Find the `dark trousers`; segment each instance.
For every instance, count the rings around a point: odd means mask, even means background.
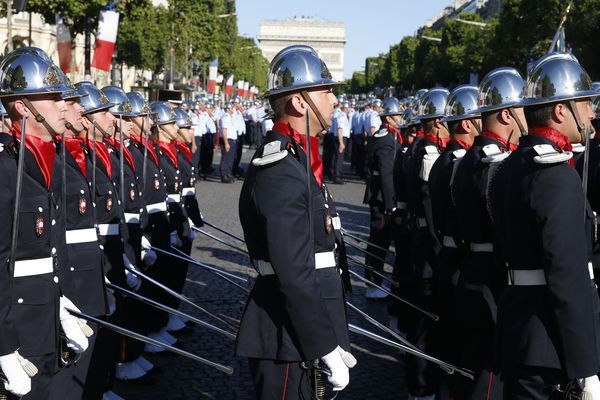
[[[383,206],[374,205],[370,207],[370,214],[371,218],[369,242],[383,248],[388,248],[391,242],[392,234],[390,224],[385,222]],[[385,259],[387,252],[370,245],[367,245],[367,251],[377,257],[373,257],[368,254],[365,257],[365,264],[380,272],[383,271],[384,266],[384,262],[378,259]],[[381,285],[382,279],[380,276],[373,274],[367,269],[365,269],[365,277],[367,278],[376,284]]]
[[[339,147],[339,139],[337,139],[336,142],[334,158],[334,166],[335,164],[334,171],[334,178],[337,179],[341,179],[342,175],[342,168],[345,157],[345,151],[341,153],[340,154]],[[344,137],[343,141],[345,147],[349,143],[348,139]]]
[[[201,166],[200,162],[201,156],[202,136],[194,136],[194,140],[196,145],[196,151],[193,155],[192,161],[192,165],[200,170]]]
[[[262,145],[262,133],[260,125],[257,123],[251,122],[250,125],[251,129],[251,133],[253,137],[252,141],[255,146],[258,147]]]
[[[98,334],[98,326],[92,322],[87,322],[94,331],[94,335],[88,338],[88,347],[76,364],[67,368],[62,368],[54,377],[52,381],[51,393],[48,399],[55,400],[78,400],[82,399],[83,393],[85,386],[88,372],[91,363],[95,345]]]
[[[299,362],[285,362],[272,360],[256,359],[249,359],[250,370],[254,385],[256,400],[312,400],[311,396],[310,381],[308,372],[302,369]]]
[[[555,369],[536,367],[518,367],[502,374],[502,379],[504,383],[504,391],[503,398],[506,400],[547,400],[552,398],[553,394],[553,386],[561,383],[562,379],[561,371]]]
[[[328,179],[333,179],[334,173],[336,145],[335,141],[337,140],[332,133],[327,133],[323,139],[323,165],[324,177]]]
[[[243,146],[245,139],[246,135],[245,134],[243,135],[238,135],[237,143],[236,146],[234,154],[235,156],[233,164],[232,171],[235,175],[242,175],[244,171],[240,168],[240,164],[242,156]]]
[[[230,146],[229,151],[225,151],[225,147],[223,143],[221,146],[221,178],[226,178],[231,176],[232,172],[237,151],[237,144],[236,140],[227,139]]]
[[[214,155],[214,151],[213,134],[207,133],[202,136],[199,148],[200,148],[199,163],[199,168],[202,173],[209,173],[212,165]]]
[[[90,366],[88,370],[82,398],[92,400],[101,399],[104,392],[111,389],[114,382],[114,373],[117,357],[119,336],[115,333],[107,329],[96,329],[96,341],[91,356]],[[104,318],[110,322],[114,322],[112,317]]]
[[[357,153],[356,164],[356,173],[362,178],[366,178],[366,172],[365,165],[366,167],[367,147],[367,138],[361,134],[359,137],[360,139],[354,149]]]
[[[13,400],[19,399],[26,400],[31,400],[46,399],[50,398],[51,388],[57,365],[57,352],[40,356],[26,356],[26,358],[34,364],[38,369],[38,373],[31,380],[31,391],[26,395],[20,398],[9,393],[6,398]],[[2,384],[2,390],[0,393],[4,390],[4,385]]]

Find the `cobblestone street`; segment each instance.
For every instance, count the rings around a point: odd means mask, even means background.
[[[136,385],[117,383],[114,391],[128,400],[179,399],[235,399],[239,400],[252,399],[252,384],[246,360],[234,356],[234,341],[201,327],[194,326],[191,333],[179,335],[182,348],[213,361],[234,367],[235,372],[230,376],[188,359],[168,353],[145,356],[163,371],[155,375],[154,384]],[[403,357],[395,350],[351,333],[352,351],[359,363],[350,373],[350,385],[339,395],[337,399],[403,399],[407,397],[404,381]],[[242,315],[247,293],[196,266],[190,265],[184,294],[209,311],[229,317],[237,323]],[[219,157],[215,151],[215,175],[205,181],[197,181],[197,196],[205,219],[243,237],[238,215],[238,201],[242,180],[231,184],[221,184],[217,178]],[[367,238],[368,232],[368,208],[362,205],[364,183],[349,173],[350,167],[346,164],[347,180],[345,185],[329,185],[339,210],[343,226],[351,232]],[[248,278],[249,290],[256,275],[246,255],[198,233],[194,243],[192,257]],[[353,292],[349,296],[349,301],[387,325],[388,321],[385,303],[364,300],[365,284],[354,282]],[[378,330],[352,311],[348,311],[351,322],[381,335]],[[225,327],[185,305],[182,310],[216,325]],[[205,230],[245,249],[244,245],[206,226]],[[349,247],[347,252],[363,260],[364,256]],[[245,150],[244,159],[247,163],[254,151]],[[362,274],[362,270],[352,267],[357,272]]]

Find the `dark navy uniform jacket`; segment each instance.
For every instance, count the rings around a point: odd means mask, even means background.
[[[587,207],[580,179],[576,171],[565,162],[540,163],[535,145],[547,145],[551,150],[556,146],[554,142],[542,137],[529,135],[521,138],[519,147],[504,162],[495,176],[492,188],[491,206],[498,246],[509,276],[519,270],[542,270],[547,284],[530,286],[509,285],[503,294],[498,305],[498,326],[499,346],[498,353],[501,358],[503,371],[508,371],[519,365],[562,369],[571,378],[581,378],[597,374],[600,369],[600,329],[598,293],[587,268],[591,257],[591,209]]]
[[[68,251],[68,258],[65,266],[62,270],[64,275],[68,275],[73,282],[72,290],[63,287],[64,294],[78,306],[82,312],[97,316],[106,314],[107,308],[104,281],[104,259],[98,241],[95,212],[90,184],[72,154],[67,149],[65,153],[66,193],[66,205],[64,211],[66,218],[66,243]],[[72,138],[72,143],[80,146],[81,152],[88,152],[83,142]],[[91,170],[86,167],[86,173]],[[61,279],[68,278],[61,275]]]
[[[372,207],[378,207],[382,210],[391,210],[396,207],[393,175],[394,161],[398,144],[395,135],[391,133],[386,128],[382,128],[374,134],[369,144],[367,155],[367,164],[370,174],[366,189],[364,201]]]
[[[178,155],[179,169],[181,177],[182,193],[182,203],[188,216],[196,227],[202,227],[203,225],[202,217],[196,196],[195,185],[196,176],[195,169],[192,164],[192,162],[184,152],[183,152],[178,145],[177,149]]]
[[[2,146],[0,153],[0,168],[3,173],[0,185],[0,261],[3,266],[0,276],[1,297],[0,312],[0,354],[5,355],[18,349],[20,354],[26,357],[52,354],[58,350],[59,330],[58,310],[60,291],[58,274],[59,264],[58,251],[62,251],[64,240],[64,226],[57,214],[61,194],[48,189],[43,174],[32,153],[26,148],[22,188],[19,210],[19,219],[14,278],[9,275],[8,264],[10,256],[11,238],[17,175],[18,142],[13,141],[13,136],[5,133],[0,133],[0,142]]]
[[[310,173],[313,232],[314,241],[312,246],[309,220],[306,160],[304,150],[288,136],[272,130],[267,136],[265,144],[257,150],[253,160],[262,157],[265,146],[274,141],[279,141],[284,158],[263,166],[250,165],[241,192],[239,204],[240,219],[251,258],[270,262],[274,273],[259,276],[251,293],[241,322],[237,340],[236,353],[240,356],[264,359],[295,361],[316,359],[327,354],[339,346],[349,351],[349,341],[342,279],[337,268],[316,268],[316,253],[332,253],[335,245],[335,236],[323,194],[314,176]]]

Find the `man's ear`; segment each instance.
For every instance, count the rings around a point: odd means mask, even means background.
[[[556,103],[552,108],[551,118],[555,121],[559,123],[563,123],[564,122],[566,118],[568,113],[570,112],[565,104],[561,103]]]
[[[289,100],[286,106],[288,109],[288,111],[291,115],[302,116],[306,115],[307,105],[305,101],[300,94],[294,94]]]
[[[497,117],[499,121],[500,122],[505,125],[509,125],[510,123],[511,118],[512,118],[508,109],[504,108],[506,109],[502,109],[498,114],[498,117]]]

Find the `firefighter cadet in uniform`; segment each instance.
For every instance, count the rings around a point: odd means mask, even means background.
[[[592,212],[585,197],[579,177],[571,164],[571,143],[584,143],[594,117],[590,98],[599,94],[592,89],[590,77],[571,54],[550,53],[537,61],[526,82],[523,104],[528,127],[527,135],[521,138],[518,148],[503,163],[492,182],[490,199],[497,244],[508,283],[498,303],[498,354],[505,399],[551,399],[556,386],[570,379],[579,379],[586,399],[600,399],[600,385],[597,374],[600,369],[600,349],[599,302],[591,265],[592,229]]]
[[[250,256],[255,259],[260,274],[250,295],[240,326],[236,348],[237,355],[248,357],[257,399],[311,399],[310,372],[302,368],[318,358],[330,370],[329,381],[337,392],[349,383],[349,368],[356,364],[350,350],[342,281],[336,265],[334,251],[335,236],[332,218],[327,212],[322,190],[322,163],[319,156],[317,134],[326,131],[336,100],[330,88],[336,84],[324,63],[310,46],[297,45],[285,48],[276,55],[270,66],[267,95],[275,115],[276,124],[267,135],[265,144],[257,150],[250,165],[240,196],[240,217]],[[311,169],[307,171],[306,146],[307,123],[311,133],[310,146]]]
[[[335,155],[333,163],[333,184],[344,184],[342,173],[343,162],[344,162],[346,151],[346,147],[350,142],[350,125],[349,114],[350,106],[348,101],[343,101],[340,107],[340,111],[336,118],[336,124],[337,130],[335,133]]]
[[[60,180],[60,163],[56,161],[55,137],[65,131],[65,104],[60,94],[68,89],[61,78],[62,74],[47,56],[43,57],[32,52],[15,52],[6,55],[0,68],[0,98],[13,123],[10,132],[0,134],[1,149],[0,160],[3,176],[0,193],[2,218],[1,243],[0,253],[5,267],[1,280],[3,299],[0,315],[2,337],[0,343],[0,368],[5,376],[4,387],[18,399],[49,399],[53,378],[59,366],[59,342],[78,354],[84,352],[89,344],[83,329],[90,333],[91,329],[68,312],[66,308],[77,309],[61,289],[72,282],[60,282],[59,276],[67,276],[62,269],[66,268],[66,254],[58,254],[66,250],[64,234],[65,230],[60,192],[56,191],[55,179]],[[24,159],[19,161],[19,153],[23,116],[26,120],[26,133]],[[13,253],[12,226],[14,209],[17,201],[19,217]],[[17,187],[18,162],[24,162],[20,197],[16,199]],[[11,272],[11,257],[15,262]]]
[[[79,98],[88,95],[77,88],[62,94],[65,104],[65,124],[67,128],[64,133],[65,147],[65,194],[66,242],[68,253],[68,262],[63,273],[68,274],[73,282],[72,287],[62,289],[63,293],[73,300],[80,307],[81,311],[91,316],[100,317],[106,315],[107,307],[106,289],[104,283],[103,256],[98,244],[95,213],[91,188],[86,177],[91,169],[87,159],[87,145],[76,136],[84,130],[81,112],[85,109],[79,104]],[[60,371],[53,381],[51,399],[81,399],[84,391],[97,336],[93,335],[89,339],[89,349],[71,366]],[[60,140],[58,146],[58,156],[61,157]],[[98,325],[90,323],[96,333]]]
[[[455,289],[458,278],[459,269],[464,257],[464,246],[458,238],[458,222],[454,206],[451,200],[450,185],[454,170],[480,130],[480,114],[475,111],[478,106],[478,87],[469,85],[460,85],[450,93],[446,110],[446,117],[440,121],[447,124],[451,136],[450,140],[431,169],[429,180],[429,190],[431,197],[433,224],[438,241],[443,245],[438,257],[434,284],[435,312],[440,318],[433,331],[435,339],[435,354],[442,358],[455,360],[457,355],[453,353],[454,347],[454,340],[451,334],[455,325],[451,315],[455,298]],[[453,388],[452,384],[444,385],[452,379],[453,375],[441,374],[441,384],[442,390],[448,387]],[[447,398],[443,392],[438,392],[438,397]]]
[[[491,374],[497,299],[505,285],[505,273],[498,265],[494,250],[492,223],[488,211],[486,197],[489,180],[509,151],[514,149],[521,134],[524,121],[521,107],[517,103],[522,95],[524,83],[517,71],[512,68],[499,68],[490,72],[483,78],[479,88],[479,111],[482,117],[482,134],[476,137],[471,147],[458,164],[451,185],[451,191],[457,214],[460,242],[466,246],[465,260],[462,265],[456,294],[457,336],[457,350],[461,356],[457,362],[477,372],[476,380],[455,377],[456,397],[479,398],[489,392],[501,397],[502,385],[497,376]]]
[[[233,120],[233,113],[234,111],[232,102],[227,102],[224,106],[224,110],[223,115],[220,121],[220,130],[222,143],[221,146],[221,163],[220,170],[222,183],[232,183],[236,180],[232,175],[233,166],[236,154],[237,154],[237,134],[236,125]]]
[[[367,156],[367,167],[369,171],[369,177],[365,192],[364,203],[369,205],[371,218],[369,242],[386,249],[390,246],[392,238],[392,221],[393,215],[396,210],[396,202],[394,190],[393,173],[394,159],[401,140],[399,127],[401,123],[401,104],[394,96],[384,99],[382,110],[379,116],[381,120],[381,127],[373,136],[370,141]],[[367,253],[365,261],[367,266],[373,267],[377,271],[382,272],[384,263],[379,259],[385,259],[387,252],[373,246],[369,245],[366,250],[378,258],[372,257]],[[380,289],[368,286],[366,293],[367,299],[384,299],[389,295]],[[382,285],[382,278],[365,270],[365,276],[378,285]],[[383,286],[389,287],[387,280]]]
[[[411,281],[413,285],[413,292],[411,296],[416,304],[429,309],[433,307],[433,285],[436,256],[442,248],[433,229],[431,202],[428,183],[431,167],[449,139],[449,134],[445,125],[440,122],[444,115],[449,93],[445,88],[433,88],[425,94],[420,105],[418,116],[423,129],[423,138],[412,143],[410,156],[407,160],[405,173],[410,208],[416,220],[417,226],[410,253],[413,257],[411,264]],[[410,394],[416,399],[433,399],[437,386],[438,369],[422,359],[407,355],[407,381]],[[430,332],[431,319],[422,313],[415,314],[409,325],[408,340],[421,349],[431,349],[432,343]]]

